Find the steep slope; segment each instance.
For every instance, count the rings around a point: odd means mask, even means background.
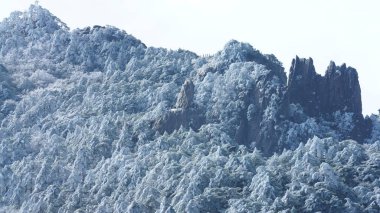
[[[360,88],[356,71],[352,68],[331,66],[325,77],[317,76],[311,60],[295,58],[288,83],[281,63],[272,55],[262,54],[250,45],[232,40],[220,51],[211,57],[200,57],[190,51],[148,47],[132,36],[117,28],[96,26],[70,31],[66,25],[48,11],[33,4],[27,12],[16,12],[0,23],[0,195],[0,212],[223,212],[272,212],[284,211],[377,212],[380,208],[380,174],[379,115],[373,115],[365,121],[361,114]],[[317,87],[322,82],[328,86],[328,94]],[[359,133],[362,145],[353,140]]]

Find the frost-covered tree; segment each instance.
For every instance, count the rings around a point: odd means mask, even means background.
[[[301,106],[296,104],[286,105],[286,76],[281,64],[273,55],[262,54],[250,45],[232,40],[213,56],[201,57],[189,51],[149,47],[125,32],[110,26],[97,26],[72,30],[48,11],[34,4],[25,12],[15,12],[0,24],[0,112],[0,212],[259,212],[378,212],[380,208],[380,124],[378,115],[372,115],[373,130],[365,145],[346,138],[353,127],[352,113],[337,112],[329,117],[311,117],[305,114]],[[166,132],[164,115],[179,120],[179,125]],[[162,125],[162,131],[155,130],[157,124]],[[195,126],[186,122],[199,122]],[[191,89],[186,91],[186,85],[191,85]]]

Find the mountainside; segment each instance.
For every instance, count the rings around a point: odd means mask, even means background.
[[[363,118],[361,94],[357,70],[346,65],[336,66],[332,61],[323,77],[316,73],[312,59],[294,58],[288,79],[281,63],[272,55],[263,54],[248,44],[232,40],[220,51],[211,56],[201,57],[189,51],[147,47],[144,43],[123,31],[111,26],[95,26],[70,31],[66,25],[44,8],[33,4],[26,12],[15,12],[0,23],[0,212],[261,212],[380,212],[380,115]]]

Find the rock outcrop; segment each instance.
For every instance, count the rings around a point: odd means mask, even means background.
[[[191,129],[196,130],[201,126],[202,122],[202,113],[200,113],[198,107],[194,103],[193,98],[194,100],[194,86],[193,82],[189,79],[187,79],[182,86],[179,94],[178,94],[176,103],[174,108],[170,109],[167,113],[157,119],[154,123],[153,128],[161,133],[168,132],[166,133],[171,133],[175,130],[180,128],[181,126],[185,128],[193,128]]]
[[[354,68],[350,67],[346,67],[346,63],[340,66],[336,66],[334,62],[330,62],[330,65],[329,65],[325,75],[321,90],[321,96],[322,112],[331,113],[339,110],[347,112],[352,112],[355,114],[361,114],[362,112],[361,91],[358,79],[358,73]]]
[[[290,70],[287,95],[288,95],[289,103],[297,103],[301,105],[306,114],[313,116],[332,113],[339,110],[343,112],[351,112],[355,114],[362,114],[361,92],[357,72],[353,67],[348,67],[344,64],[341,66],[336,66],[334,62],[331,62],[324,76],[317,74],[311,58],[307,59],[301,59],[297,57],[292,62]]]
[[[180,109],[188,109],[193,104],[194,94],[194,85],[192,81],[188,79],[184,82],[184,83],[178,96],[175,108]]]
[[[334,62],[331,61],[324,76],[317,74],[311,58],[307,59],[301,59],[297,57],[292,61],[292,64],[290,70],[287,93],[286,104],[299,104],[307,115],[313,117],[319,117],[321,116],[328,120],[332,118],[332,113],[339,111],[343,113],[352,113],[354,127],[350,135],[351,138],[359,141],[363,141],[370,134],[371,124],[369,119],[364,119],[362,113],[361,91],[358,79],[358,73],[353,67],[347,67],[345,63],[340,66],[336,66]]]
[[[321,76],[316,73],[315,68],[313,64],[313,60],[311,58],[307,59],[301,59],[297,57],[293,59],[292,64],[290,70],[288,84],[287,96],[289,100],[289,103],[298,103],[302,106],[304,111],[308,114],[314,116],[320,113],[321,103],[320,92],[321,84],[323,80]]]

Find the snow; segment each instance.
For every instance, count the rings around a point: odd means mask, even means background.
[[[380,141],[380,116],[378,115],[374,115],[373,113],[370,118],[372,122],[373,128],[371,137],[369,141],[370,142],[375,142]]]
[[[69,30],[65,24],[41,7],[35,5],[25,12],[16,12],[0,23],[0,179],[0,212],[230,212],[285,212],[294,211],[317,212],[375,212],[380,210],[380,124],[378,114],[371,117],[374,126],[372,136],[365,145],[343,138],[352,127],[352,115],[337,112],[334,118],[338,123],[305,116],[299,106],[291,105],[290,113],[294,119],[281,123],[277,121],[282,88],[286,79],[282,77],[281,63],[272,55],[263,55],[248,44],[230,40],[223,50],[212,56],[204,58],[185,50],[175,51],[145,46],[142,42],[120,30],[109,26]],[[152,122],[174,107],[182,84],[189,78],[193,80],[195,87],[194,102],[206,116],[204,124],[197,130],[182,127],[171,133],[160,134],[152,129]],[[278,143],[287,149],[266,158],[257,148],[238,144],[235,136],[241,120],[255,121],[261,109],[263,114],[262,126],[273,122],[282,135]],[[249,103],[245,100],[251,90],[264,95]]]

